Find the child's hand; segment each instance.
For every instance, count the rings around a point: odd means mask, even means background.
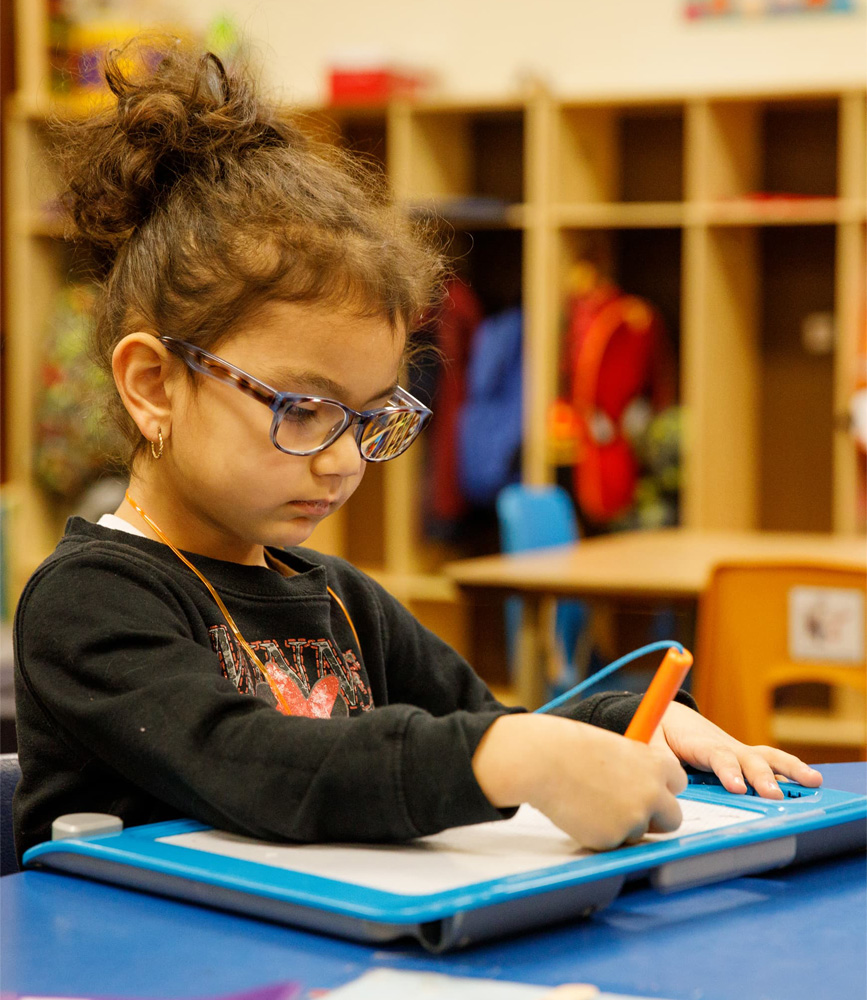
[[[746,793],[745,779],[761,797],[776,799],[784,798],[775,778],[789,779],[809,787],[818,787],[822,782],[822,775],[795,756],[769,746],[749,746],[740,742],[687,706],[674,702],[667,709],[651,744],[659,747],[667,746],[680,761],[701,769],[714,772],[727,790],[734,793]]]
[[[473,755],[473,771],[482,790],[491,803],[500,808],[530,803],[586,848],[607,849],[640,839],[647,831],[668,832],[678,828],[683,817],[675,796],[687,786],[686,774],[667,747],[654,747],[632,741],[600,728],[558,717],[531,714],[504,716],[492,724]]]

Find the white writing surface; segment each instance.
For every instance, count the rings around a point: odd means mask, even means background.
[[[427,895],[549,867],[594,854],[582,848],[538,811],[525,804],[511,820],[454,828],[400,845],[285,845],[251,839],[215,830],[161,837],[160,842],[404,895]],[[647,835],[646,842],[693,835],[760,818],[763,814],[754,810],[682,799],[683,825],[674,833]]]

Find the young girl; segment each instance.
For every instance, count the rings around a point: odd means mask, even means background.
[[[768,747],[745,747],[697,714],[680,694],[650,747],[622,738],[638,698],[605,692],[572,705],[565,717],[532,715],[500,705],[464,661],[372,580],[342,560],[299,547],[319,522],[349,500],[370,461],[389,461],[411,445],[430,413],[397,383],[409,336],[434,295],[442,271],[439,255],[350,161],[320,147],[211,55],[196,59],[173,49],[151,73],[132,74],[129,53],[108,60],[106,75],[117,106],[65,133],[67,201],[79,235],[104,268],[103,296],[95,319],[94,356],[116,384],[115,414],[130,443],[128,496],[115,512],[94,523],[70,518],[63,539],[27,585],[16,614],[16,692],[22,777],[15,796],[18,854],[46,838],[57,815],[84,810],[117,814],[129,825],[187,816],[251,837],[299,841],[395,841],[502,817],[529,801],[585,846],[603,848],[679,825],[684,763],[715,771],[729,790],[781,797],[774,773],[814,786],[821,777],[796,758]]]

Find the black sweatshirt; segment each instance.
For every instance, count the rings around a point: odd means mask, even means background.
[[[89,811],[119,815],[127,826],[187,816],[229,831],[265,839],[304,841],[398,841],[512,814],[489,804],[474,778],[470,759],[489,725],[510,710],[499,704],[461,656],[429,631],[374,581],[344,561],[301,548],[267,550],[273,564],[287,566],[295,575],[184,553],[213,584],[244,636],[279,682],[293,714],[281,714],[269,685],[236,642],[214,600],[199,579],[164,544],[73,517],[58,547],[29,580],[17,608],[15,623],[16,704],[22,777],[14,798],[17,853],[49,837],[52,820],[63,813]],[[623,732],[637,704],[637,696],[605,693],[573,704],[560,714]],[[340,596],[357,630],[360,650],[345,615],[326,587]]]

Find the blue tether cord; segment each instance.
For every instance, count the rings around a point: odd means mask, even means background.
[[[610,663],[566,692],[534,711],[540,713],[548,712],[564,703],[571,698],[581,693],[594,684],[617,671],[627,664],[651,652],[664,649],[676,648],[680,653],[684,653],[684,647],[678,641],[660,640],[643,646]]]

